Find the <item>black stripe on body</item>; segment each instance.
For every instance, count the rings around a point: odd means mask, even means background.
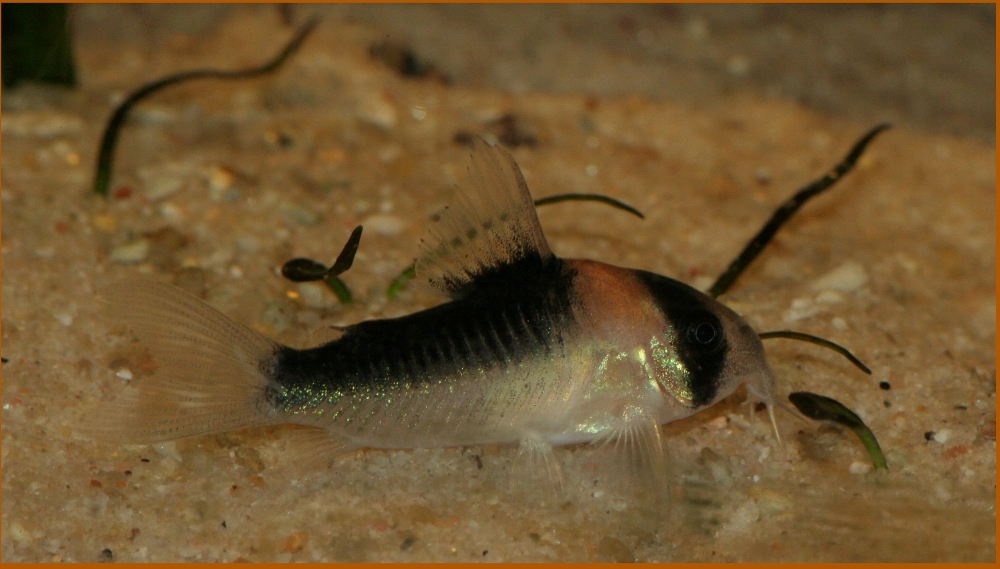
[[[380,399],[437,384],[479,377],[471,368],[486,370],[514,365],[533,357],[542,356],[562,346],[562,336],[572,328],[572,273],[558,258],[551,258],[542,275],[515,279],[517,286],[505,289],[492,285],[466,297],[400,318],[366,321],[350,327],[341,338],[319,347],[303,350],[282,347],[277,353],[274,377],[278,387],[268,392],[268,399],[277,408],[288,412],[305,411],[327,404],[336,404],[345,398]]]
[[[647,288],[670,326],[676,331],[674,346],[684,367],[688,372],[687,384],[693,394],[691,405],[696,408],[711,403],[718,393],[721,373],[725,365],[728,352],[728,344],[721,319],[708,306],[704,300],[709,298],[699,291],[677,280],[644,271],[636,271],[637,275]]]

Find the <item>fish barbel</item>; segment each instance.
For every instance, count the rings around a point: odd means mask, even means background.
[[[685,418],[718,402],[746,383],[749,395],[773,409],[776,383],[757,334],[740,316],[706,294],[668,277],[588,260],[559,258],[551,252],[540,226],[527,185],[512,156],[501,148],[477,139],[472,150],[468,184],[460,188],[455,202],[434,220],[415,266],[417,277],[449,296],[451,301],[404,317],[366,321],[347,327],[339,339],[304,351],[280,345],[172,286],[144,279],[114,284],[106,295],[153,355],[159,369],[151,376],[132,380],[109,411],[103,409],[90,428],[101,438],[134,443],[163,441],[254,426],[291,423],[317,428],[332,448],[418,448],[514,442],[535,455],[548,456],[553,446],[585,442],[608,442],[632,455],[632,461],[652,465],[663,463],[660,425]]]

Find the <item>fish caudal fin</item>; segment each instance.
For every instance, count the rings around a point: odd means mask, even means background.
[[[280,346],[257,332],[237,323],[190,294],[170,285],[150,280],[131,280],[114,284],[105,291],[106,298],[110,299],[114,315],[128,321],[137,337],[153,356],[155,368],[151,375],[141,375],[130,382],[111,404],[85,417],[80,431],[97,439],[125,443],[151,443],[280,422],[264,394],[272,381],[269,376],[275,352]]]

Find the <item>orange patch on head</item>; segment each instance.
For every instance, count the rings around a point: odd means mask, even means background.
[[[626,324],[632,329],[640,329],[645,325],[652,325],[658,329],[662,327],[663,322],[648,290],[636,276],[635,271],[588,260],[572,259],[567,261],[570,267],[577,272],[574,282],[574,287],[578,300],[578,308],[591,324],[608,323],[617,323]]]

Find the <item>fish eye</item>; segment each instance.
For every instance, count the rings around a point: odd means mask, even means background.
[[[688,342],[693,346],[705,350],[713,349],[720,344],[723,337],[723,332],[717,324],[706,320],[699,320],[688,325],[686,334]]]

